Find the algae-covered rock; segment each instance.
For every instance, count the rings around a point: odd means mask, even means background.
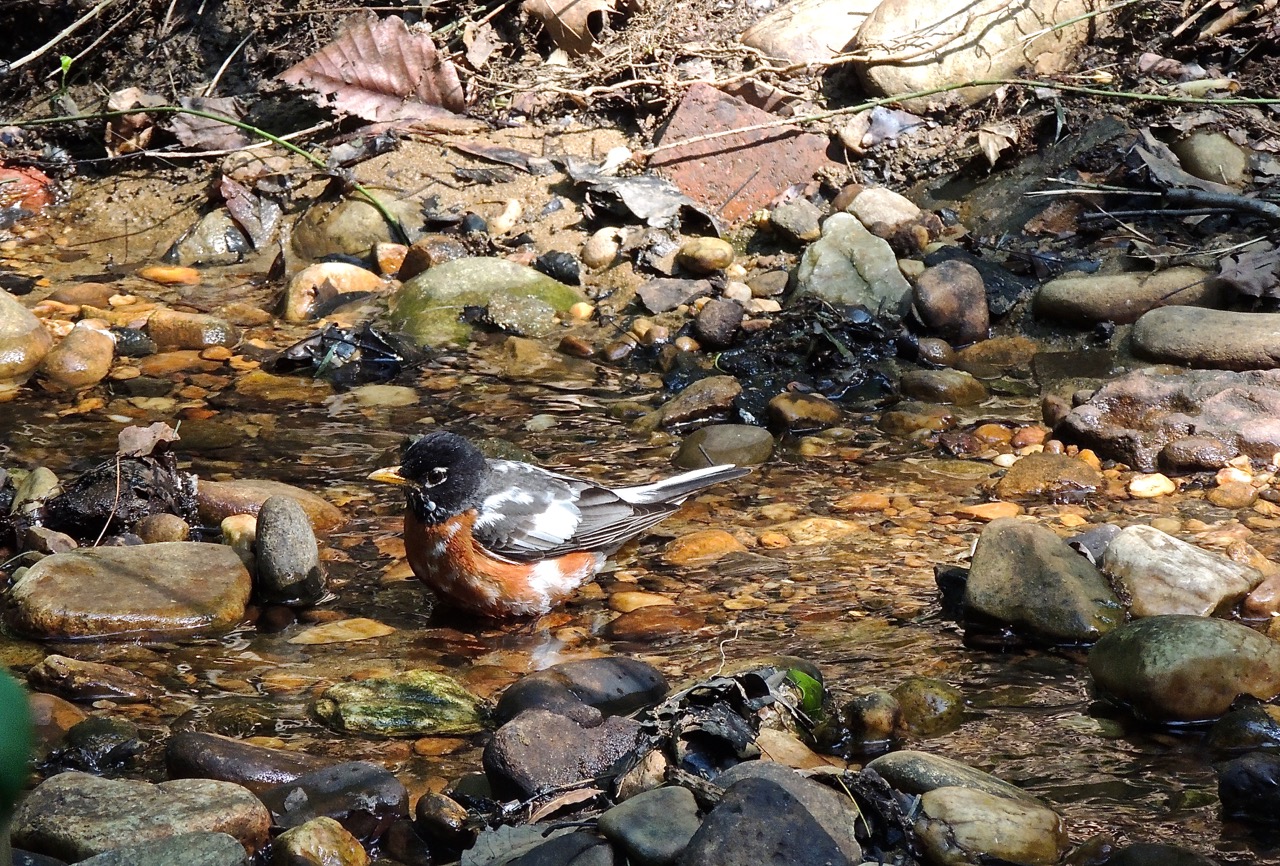
[[[545,304],[559,313],[586,299],[580,292],[533,269],[502,259],[474,257],[454,260],[437,265],[407,281],[392,296],[390,302],[391,322],[394,328],[407,334],[424,346],[461,345],[467,343],[471,326],[459,318],[465,307],[486,307],[496,302],[508,319],[520,306],[517,299],[532,299],[542,303],[524,305],[539,313]],[[526,328],[521,332],[536,333],[540,331],[538,322],[528,323],[527,327],[517,322],[504,322],[504,327]]]
[[[481,700],[448,676],[428,671],[415,670],[353,682],[340,683],[329,688],[315,703],[316,714],[327,724],[344,732],[387,736],[458,735],[480,732],[484,726],[484,711]]]

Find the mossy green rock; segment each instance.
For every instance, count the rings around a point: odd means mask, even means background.
[[[327,724],[336,729],[351,733],[385,736],[460,735],[480,732],[484,727],[485,711],[481,701],[456,681],[442,674],[420,670],[333,685],[316,701],[316,714]]]
[[[471,326],[458,319],[464,308],[470,306],[484,307],[500,299],[505,308],[515,307],[517,299],[533,299],[562,312],[585,298],[580,292],[533,269],[503,259],[472,257],[442,263],[408,280],[390,298],[391,325],[424,346],[465,345],[470,336]]]

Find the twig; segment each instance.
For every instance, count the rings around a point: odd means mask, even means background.
[[[234,56],[240,51],[255,34],[252,30],[242,41],[233,48],[221,65],[207,86],[202,90],[202,97],[210,97],[216,88],[221,78],[225,72]]]
[[[109,27],[84,49],[71,58],[71,66],[87,55],[119,27],[131,19],[139,7],[135,7],[115,21]],[[54,69],[45,76],[45,81],[64,73],[60,64],[59,68]]]
[[[157,32],[156,37],[157,41],[162,40],[168,35],[173,14],[176,6],[177,0],[170,0],[163,20],[160,27]]]
[[[270,146],[274,143],[270,141],[264,141],[242,147],[218,150],[187,152],[176,151],[172,152],[160,149],[150,149],[108,158],[112,160],[143,156],[168,159],[191,158],[204,158],[224,156],[236,153],[259,150]],[[279,136],[282,141],[289,141],[299,139],[314,133],[335,127],[338,121],[326,121],[307,128]]]
[[[113,520],[119,506],[121,495],[121,458],[118,452],[116,456],[115,477],[115,494],[112,506],[107,518],[98,536],[93,545],[94,548],[100,545],[112,520]]]
[[[8,71],[15,70],[40,57],[49,50],[96,17],[116,0],[101,0],[90,11],[57,34],[50,40],[30,53],[8,65]]]

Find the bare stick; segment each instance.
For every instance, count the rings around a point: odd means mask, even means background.
[[[234,57],[247,43],[255,34],[251,31],[229,54],[220,66],[215,75],[206,87],[202,90],[202,96],[207,97],[211,96],[216,88],[218,83]]]
[[[8,65],[10,71],[17,69],[40,57],[64,39],[96,17],[116,0],[99,0],[101,1],[82,17],[63,30],[46,43],[25,56]]]

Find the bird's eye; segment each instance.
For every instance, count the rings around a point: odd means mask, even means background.
[[[436,486],[442,483],[447,479],[448,471],[446,467],[433,467],[428,470],[427,477],[427,486]]]

